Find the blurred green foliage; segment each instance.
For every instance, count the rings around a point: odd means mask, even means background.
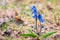
[[[1,28],[2,28],[3,31],[7,29],[8,28],[8,24],[7,23],[3,23]]]

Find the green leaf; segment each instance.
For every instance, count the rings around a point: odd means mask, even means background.
[[[20,36],[26,37],[30,36],[31,37],[38,37],[36,35],[32,34],[20,34]]]
[[[38,35],[34,33],[31,29],[28,29],[29,33],[30,34],[20,34],[20,36],[26,37],[30,36],[31,37],[38,37]]]
[[[28,29],[29,33],[37,36],[38,38],[38,35],[33,32],[32,29]]]
[[[53,32],[49,32],[47,33],[42,35],[41,38],[43,39],[47,37],[56,33],[55,31],[51,31]]]
[[[33,29],[28,29],[28,30],[30,34],[34,34],[32,30]]]

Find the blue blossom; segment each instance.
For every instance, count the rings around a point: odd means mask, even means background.
[[[44,28],[43,24],[41,27],[42,28]]]
[[[40,14],[38,14],[38,19],[42,19],[42,15]]]
[[[33,6],[30,8],[32,13],[32,17],[36,19],[38,18],[40,22],[42,22],[43,24],[44,21],[41,14],[38,14],[37,16],[37,11],[35,6]]]
[[[43,23],[44,21],[41,14],[37,14],[39,15],[37,16],[39,20],[39,21]]]
[[[32,13],[32,17],[36,19],[37,17],[37,11],[35,6],[33,6],[30,8]]]

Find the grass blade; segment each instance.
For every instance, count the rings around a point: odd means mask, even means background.
[[[31,37],[38,37],[36,35],[30,34],[20,34],[20,36],[26,37],[30,36]]]
[[[47,37],[56,33],[55,31],[51,31],[53,32],[49,32],[47,33],[42,35],[41,38],[43,39]]]
[[[28,30],[30,34],[34,34],[32,30],[33,29],[28,29]]]

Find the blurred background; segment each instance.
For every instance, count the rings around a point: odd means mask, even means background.
[[[48,37],[43,40],[55,40],[56,37],[56,40],[60,40],[60,0],[0,0],[0,39],[3,39],[3,40],[35,40],[34,38],[31,37],[27,37],[27,38],[22,37],[17,34],[20,34],[20,31],[21,33],[25,33],[25,34],[28,33],[27,29],[32,29],[37,34],[38,31],[39,31],[40,34],[40,27],[41,26],[39,20],[37,20],[37,23],[36,20],[34,18],[32,18],[32,14],[30,9],[31,9],[31,6],[33,6],[34,5],[36,8],[39,14],[42,14],[43,18],[45,22],[44,23],[41,23],[44,26],[43,29],[41,29],[41,33],[43,33],[40,35],[47,33],[47,32],[54,31],[58,32],[55,35],[53,35],[51,37]],[[36,32],[36,28],[39,30]],[[35,28],[35,26],[38,26]],[[6,31],[9,31],[6,33]],[[3,34],[4,36],[2,36]],[[38,40],[38,39],[35,39]],[[8,24],[6,25],[6,24]],[[12,21],[11,21],[12,20]],[[36,25],[37,24],[37,25]],[[12,31],[11,30],[12,30]],[[22,31],[22,32],[21,31]],[[17,35],[18,35],[18,36]]]

